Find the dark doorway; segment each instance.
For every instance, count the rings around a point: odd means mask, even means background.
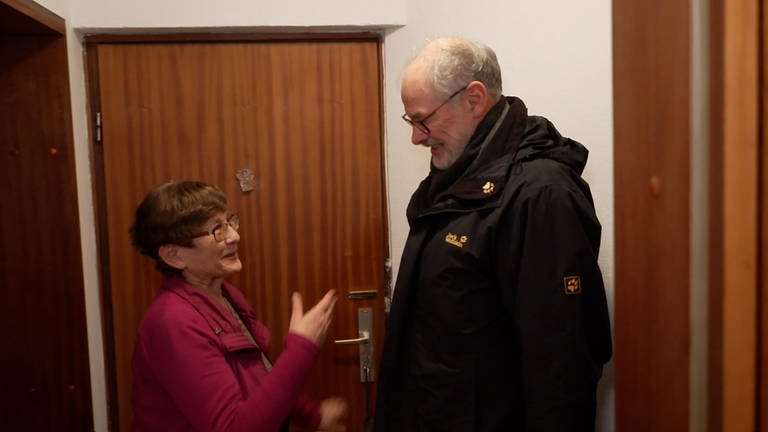
[[[0,422],[4,430],[65,431],[93,431],[81,252],[65,30],[64,20],[30,0],[0,0],[0,162],[0,193],[3,199],[0,229],[0,325],[5,329],[3,351],[0,355]]]

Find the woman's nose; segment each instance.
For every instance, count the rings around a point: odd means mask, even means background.
[[[239,241],[240,240],[240,236],[238,230],[234,229],[235,228],[230,227],[227,232],[227,235],[225,241],[228,243],[234,243]]]

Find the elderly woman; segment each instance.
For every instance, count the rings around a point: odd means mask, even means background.
[[[135,222],[130,231],[133,243],[139,252],[152,258],[163,275],[161,288],[145,315],[139,330],[132,360],[133,379],[132,400],[134,414],[133,431],[278,431],[290,418],[305,426],[320,430],[344,431],[342,419],[346,411],[346,404],[338,398],[325,399],[320,405],[300,395],[300,391],[324,341],[336,300],[335,292],[330,291],[305,314],[299,293],[293,293],[290,325],[284,350],[273,366],[266,357],[268,330],[256,317],[244,295],[224,279],[241,270],[242,264],[238,256],[239,222],[237,215],[228,212],[226,197],[218,188],[199,182],[183,181],[163,184],[149,192],[137,209]]]

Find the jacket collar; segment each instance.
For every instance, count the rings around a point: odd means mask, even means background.
[[[461,203],[474,209],[491,204],[500,193],[505,185],[509,167],[513,162],[517,148],[522,140],[526,126],[527,109],[523,101],[515,97],[502,97],[480,123],[453,169],[459,172],[451,172],[451,168],[443,173],[433,169],[414,194],[408,207],[407,214],[409,221],[413,221],[417,217],[445,210],[459,209]]]
[[[187,282],[181,277],[164,277],[161,286],[161,291],[168,291],[179,296],[190,303],[203,317],[220,340],[223,346],[229,351],[258,348],[266,351],[269,339],[268,331],[264,325],[257,320],[254,312],[241,292],[225,280],[222,285],[222,293],[230,302],[241,318],[255,340],[255,346],[242,331],[235,317],[218,301],[202,290]]]

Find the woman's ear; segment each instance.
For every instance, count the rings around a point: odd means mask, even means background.
[[[182,256],[179,252],[179,246],[171,244],[166,244],[159,247],[158,253],[159,257],[168,265],[179,270],[183,270],[186,266]]]

